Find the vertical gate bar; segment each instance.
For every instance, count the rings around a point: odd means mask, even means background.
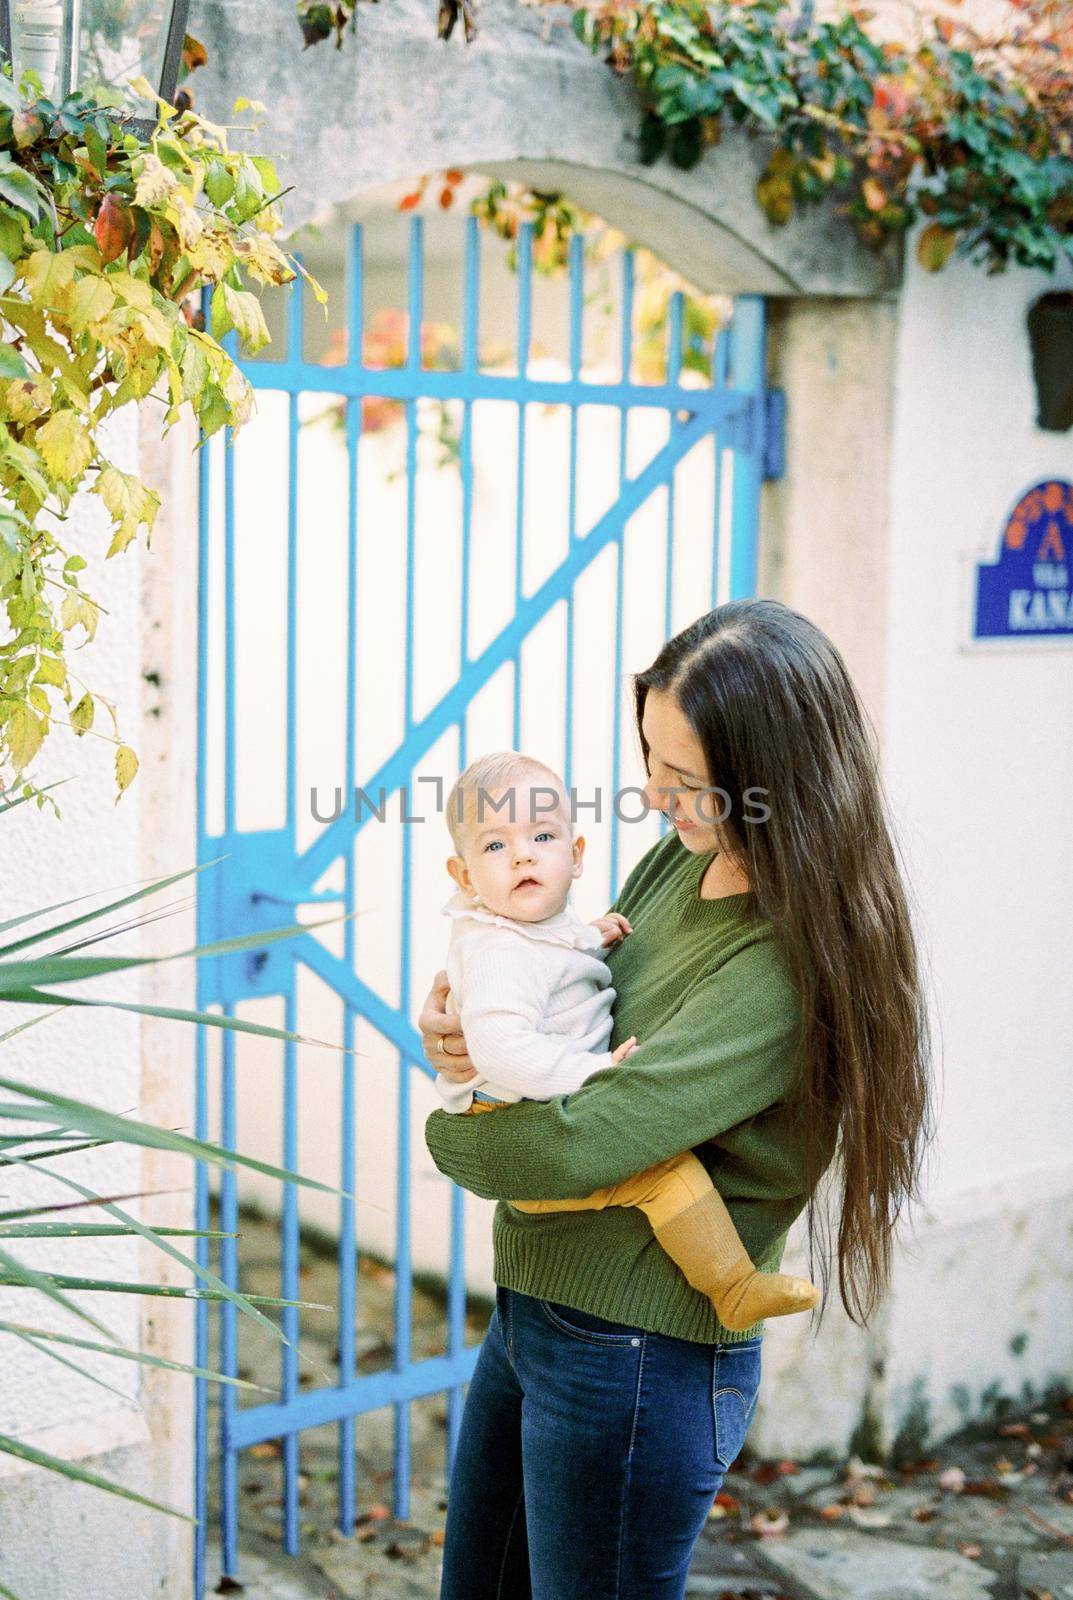
[[[229,838],[236,826],[236,704],[235,521],[234,443],[229,429],[225,432],[224,448],[224,832]],[[232,1427],[238,1395],[233,1385],[223,1385],[220,1397],[220,1423],[221,1525],[223,1574],[236,1578],[238,1563],[237,1534],[238,1505],[237,1452],[232,1443]],[[234,1032],[226,1029],[222,1042],[221,1087],[221,1144],[226,1148],[235,1148],[236,1126],[234,1055]],[[237,1314],[234,1304],[224,1301],[220,1315],[220,1371],[227,1376],[237,1376]],[[237,1187],[234,1169],[225,1169],[221,1175],[221,1227],[225,1235],[237,1232]],[[238,1287],[238,1258],[236,1237],[221,1240],[221,1277],[233,1289]],[[224,1015],[234,1015],[234,1006],[225,1002]]]
[[[466,1286],[465,1277],[464,1190],[456,1184],[451,1184],[450,1247],[447,1294],[447,1353],[453,1361],[461,1356],[465,1346]],[[469,657],[468,638],[473,481],[472,400],[464,397],[460,452],[461,458],[462,504],[459,667],[464,667]],[[462,367],[463,382],[478,369],[479,355],[478,326],[479,310],[479,230],[477,218],[471,214],[466,221],[465,246]],[[458,1440],[463,1404],[463,1387],[457,1383],[449,1390],[447,1412],[446,1468],[449,1476]],[[459,772],[464,770],[469,755],[465,716],[458,723],[459,750],[458,754]]]
[[[195,804],[198,865],[205,859],[207,834],[209,558],[211,523],[211,484],[207,441],[202,436],[198,477],[197,706]],[[194,1534],[194,1596],[201,1600],[205,1590],[208,1422],[208,1380],[196,1378],[194,1392],[194,1512],[196,1519]],[[208,1071],[206,1025],[196,1027],[195,1056],[195,1137],[204,1141],[208,1135]],[[209,1193],[207,1164],[199,1160],[195,1165],[194,1227],[201,1233],[209,1228]],[[208,1368],[209,1302],[200,1298],[195,1303],[195,1366]],[[196,962],[196,1009],[206,1010],[202,961]],[[204,1267],[209,1264],[209,1240],[197,1238],[194,1258]],[[203,901],[198,893],[199,922]],[[198,943],[204,942],[199,926]],[[207,295],[202,293],[203,311]]]
[[[223,1575],[236,1579],[238,1570],[238,1510],[237,1451],[230,1442],[236,1407],[236,1392],[233,1385],[220,1385],[220,1501]],[[223,1233],[233,1235],[220,1240],[221,1277],[232,1288],[237,1287],[238,1272],[237,1233],[237,1193],[234,1169],[223,1169],[220,1182],[220,1225]],[[235,1111],[234,1032],[225,1030],[221,1042],[221,1144],[226,1148],[235,1149]],[[237,1313],[233,1304],[226,1301],[221,1305],[220,1338],[220,1370],[225,1376],[237,1377]],[[235,1015],[234,1005],[225,1003],[222,1009],[225,1016]]]
[[[519,284],[517,342],[518,377],[523,381],[527,374],[531,333],[531,306],[533,223],[525,220],[520,226],[517,244],[517,267]],[[520,608],[523,595],[523,572],[525,503],[526,406],[524,399],[518,402],[518,432],[516,478],[515,601],[515,616]],[[521,640],[518,640],[514,656],[512,745],[516,750],[521,744]]]
[[[613,672],[614,694],[612,730],[612,773],[613,807],[611,823],[610,874],[610,896],[612,900],[617,896],[619,885],[620,820],[616,801],[621,785],[621,690],[623,647],[624,569],[626,556],[625,525],[617,541],[616,590],[616,605]],[[632,369],[634,281],[634,255],[632,250],[623,250],[622,262],[620,357],[621,383],[628,385]],[[620,498],[627,475],[629,409],[622,404],[619,409],[618,481]]]
[[[283,1548],[287,1554],[296,1555],[299,1551],[299,1469],[300,1435],[290,1431],[283,1437]],[[287,1299],[297,1299],[299,1284],[299,1226],[296,1185],[288,1182],[284,1185],[282,1231],[282,1296]],[[283,1165],[292,1171],[297,1169],[297,1076],[296,1045],[292,1039],[284,1042],[284,1120]],[[282,1346],[282,1402],[291,1405],[298,1395],[298,1343],[300,1336],[299,1310],[294,1305],[282,1308],[282,1330],[289,1343]],[[297,1030],[297,1008],[293,967],[288,990],[284,998],[284,1027],[289,1033]]]
[[[738,434],[733,457],[732,539],[730,557],[730,599],[755,595],[757,578],[757,537],[762,476],[761,430],[757,424],[756,409],[761,405],[764,385],[765,333],[765,303],[761,296],[743,296],[736,301],[730,332],[730,372],[733,389],[752,395],[754,403],[751,428],[745,441]]]
[[[350,1003],[344,1002],[341,1113],[342,1124],[340,1185],[345,1193],[340,1203],[338,1341],[338,1384],[345,1388],[355,1376],[356,1294],[356,1228],[354,1195],[356,1186],[355,1113],[355,1015]],[[352,805],[356,781],[356,675],[358,492],[358,456],[362,417],[362,398],[353,396],[346,401],[347,493],[347,551],[345,769],[344,804]],[[363,238],[361,224],[353,224],[349,235],[347,299],[347,360],[352,367],[363,365]],[[338,1520],[341,1533],[349,1537],[354,1531],[356,1503],[355,1462],[356,1438],[355,1420],[352,1414],[340,1420],[338,1437]],[[354,845],[344,861],[344,965],[354,971],[356,958]]]
[[[719,602],[722,516],[723,446],[721,434],[717,430],[713,436],[714,458],[713,503],[713,551],[711,593],[711,607],[715,607]],[[727,327],[719,327],[715,336],[712,358],[712,386],[723,391],[727,386],[729,336]]]
[[[410,1063],[400,1051],[398,1061],[396,1247],[394,1311],[395,1315],[395,1371],[406,1372],[412,1361],[412,1283],[410,1185]],[[406,401],[406,457],[407,491],[404,704],[405,736],[413,727],[414,639],[414,605],[416,550],[417,428],[416,399]],[[414,215],[410,220],[408,274],[409,310],[407,364],[414,371],[422,366],[423,271],[423,218]],[[400,1010],[408,1018],[410,1010],[410,942],[412,887],[412,842],[404,819],[402,826],[402,876],[400,905],[401,933]],[[410,1486],[410,1404],[401,1400],[394,1405],[394,1493],[396,1517],[404,1520],[409,1514]],[[408,816],[407,792],[404,787],[402,817]]]
[[[289,396],[288,425],[286,697],[286,822],[291,838],[295,836],[297,801],[297,627],[298,595],[299,397],[296,391]],[[299,1553],[299,1435],[293,1431],[283,1436],[283,1547],[287,1554]],[[299,1279],[299,1225],[297,1185],[284,1183],[282,1201],[282,1237],[281,1296],[286,1299],[297,1299]],[[283,1167],[293,1171],[297,1165],[297,1128],[298,1110],[296,1045],[288,1039],[283,1047]],[[297,1307],[284,1307],[280,1318],[287,1343],[281,1346],[281,1397],[285,1406],[297,1398],[299,1318]],[[300,276],[288,287],[288,350],[303,359],[303,297]],[[284,1028],[289,1032],[297,1031],[296,967],[291,964],[284,1001]]]
[[[676,512],[675,470],[672,466],[667,483],[664,637],[669,639],[673,632],[673,578]],[[667,384],[676,387],[680,383],[682,355],[683,311],[683,297],[681,291],[675,291],[670,298],[668,327]],[[670,436],[678,425],[677,411],[672,409],[668,418]]]
[[[571,234],[568,251],[569,289],[569,368],[572,381],[580,380],[583,346],[583,303],[584,239],[580,231]],[[566,597],[566,650],[564,740],[565,747],[564,778],[568,793],[572,784],[575,641],[575,594],[572,586]],[[577,483],[579,408],[577,402],[571,401],[570,410],[568,504],[568,536],[570,548],[577,541]]]

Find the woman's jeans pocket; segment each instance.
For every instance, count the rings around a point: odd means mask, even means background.
[[[761,1337],[742,1342],[718,1345],[713,1353],[712,1400],[716,1460],[725,1472],[730,1469],[741,1450],[757,1404],[761,1369]]]
[[[638,1349],[644,1337],[641,1329],[606,1321],[591,1314],[541,1299],[538,1303],[546,1320],[561,1334],[587,1344],[608,1347],[624,1347]]]

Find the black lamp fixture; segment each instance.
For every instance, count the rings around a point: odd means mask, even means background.
[[[1048,431],[1064,432],[1073,427],[1073,291],[1064,290],[1045,293],[1028,309],[1027,318],[1038,407],[1037,425]]]
[[[46,96],[57,104],[73,91],[101,86],[123,90],[132,77],[143,75],[160,97],[170,103],[174,97],[190,0],[0,0],[0,56],[11,65],[16,83],[28,68],[37,73]]]

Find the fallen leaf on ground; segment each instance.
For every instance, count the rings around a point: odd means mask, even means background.
[[[789,1518],[785,1511],[781,1511],[774,1509],[765,1509],[753,1515],[750,1521],[750,1530],[760,1538],[779,1536],[785,1533],[789,1525]]]
[[[849,1507],[849,1518],[856,1525],[863,1528],[877,1529],[891,1526],[894,1520],[891,1514],[875,1508],[854,1506]]]

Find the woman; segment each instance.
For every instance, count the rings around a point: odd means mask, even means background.
[[[425,1134],[437,1166],[475,1193],[502,1201],[582,1196],[692,1147],[708,1169],[757,1268],[777,1270],[790,1224],[807,1205],[809,1242],[827,1289],[829,1231],[816,1200],[817,1183],[838,1149],[837,1282],[849,1316],[867,1323],[888,1280],[893,1226],[916,1187],[930,1120],[926,1020],[913,935],[863,711],[837,649],[808,619],[774,601],[724,604],[675,637],[634,681],[637,725],[647,773],[646,798],[675,825],[631,871],[614,906],[634,929],[607,957],[617,993],[613,1045],[635,1033],[640,1046],[626,1061],[555,1102],[524,1102],[484,1118],[432,1113]],[[723,1477],[738,1453],[757,1403],[763,1324],[734,1333],[718,1324],[711,1303],[683,1280],[636,1209],[527,1215],[500,1203],[493,1226],[497,1304],[468,1393],[449,1496],[442,1600],[672,1600],[683,1595],[692,1550]],[[471,1074],[463,1037],[445,1013],[441,973],[419,1019],[428,1060],[461,1083]]]

